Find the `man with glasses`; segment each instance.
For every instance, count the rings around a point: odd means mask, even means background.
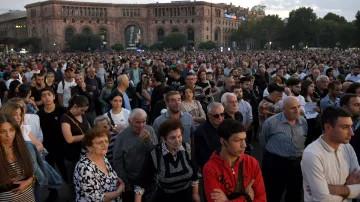
[[[155,119],[153,126],[155,133],[157,134],[160,125],[164,122],[170,118],[172,118],[179,119],[183,125],[184,129],[183,136],[183,142],[186,143],[191,144],[191,136],[195,130],[195,126],[193,120],[192,115],[187,112],[183,112],[180,110],[181,102],[181,97],[179,92],[177,91],[171,91],[166,94],[165,99],[165,103],[167,107],[167,112],[166,112]]]
[[[213,102],[208,105],[207,110],[207,118],[205,123],[201,125],[195,130],[194,135],[195,156],[197,161],[198,165],[202,168],[209,159],[212,153],[217,149],[221,147],[221,146],[217,132],[217,128],[220,123],[224,120],[225,113],[224,112],[224,108],[222,104],[217,102]]]

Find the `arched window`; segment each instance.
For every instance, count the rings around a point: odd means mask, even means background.
[[[83,27],[82,34],[88,35],[91,35],[92,34],[92,30],[90,28],[86,27],[84,29]]]
[[[179,32],[179,29],[177,28],[172,28],[171,32]]]
[[[157,39],[159,42],[164,41],[164,35],[165,37],[164,29],[160,28],[157,30]]]
[[[65,43],[67,44],[71,41],[72,37],[75,35],[75,29],[72,27],[68,27],[65,31]]]

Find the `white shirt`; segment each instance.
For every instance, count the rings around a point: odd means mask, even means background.
[[[32,133],[40,142],[43,142],[43,133],[41,129],[40,124],[39,116],[36,114],[25,114],[24,119],[24,125],[29,125]]]
[[[30,142],[31,142],[31,140],[29,136],[29,135],[31,131],[31,127],[28,125],[23,125],[21,126],[21,130],[24,140]]]
[[[302,72],[301,74],[298,74],[298,78],[302,80],[306,77],[306,74]]]
[[[103,87],[105,84],[105,78],[104,78],[106,73],[105,69],[102,67],[100,67],[97,71],[97,77],[99,77],[101,81]]]
[[[112,110],[110,110],[110,114],[112,119],[113,120],[115,125],[128,125],[128,120],[130,112],[130,111],[124,108],[122,108],[120,113],[116,114],[113,114]],[[103,114],[107,117],[108,117],[107,113]]]
[[[10,83],[16,79],[14,79],[10,78],[10,79],[6,81],[6,85],[9,90]],[[22,84],[22,80],[17,79],[21,84]]]
[[[243,125],[245,126],[247,124],[252,122],[253,120],[252,108],[250,104],[246,101],[245,101],[242,99],[238,104],[238,108],[239,112],[243,115]]]
[[[76,86],[75,78],[74,80],[73,78],[72,82],[66,82],[68,81],[64,80],[65,87],[63,87],[62,81],[59,82],[57,90],[57,93],[62,94],[63,94],[63,105],[64,107],[68,107],[69,101],[71,97],[71,87]]]
[[[360,74],[356,75],[355,75],[351,73],[347,75],[345,79],[345,81],[351,80],[352,81],[356,82],[360,82]]]
[[[355,152],[353,148],[350,144],[341,144],[337,150],[334,149],[327,144],[322,138],[324,136],[320,136],[316,141],[307,146],[303,153],[301,166],[303,177],[303,186],[304,190],[309,186],[311,191],[311,196],[306,190],[304,193],[304,201],[307,202],[313,201],[330,202],[340,202],[342,201],[351,202],[353,198],[360,198],[360,184],[351,185],[347,185],[350,191],[348,198],[343,200],[343,197],[335,195],[331,195],[328,189],[328,185],[344,185],[347,178],[354,168],[360,169]]]

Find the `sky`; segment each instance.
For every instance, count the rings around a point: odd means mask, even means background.
[[[239,5],[246,8],[261,4],[266,6],[265,11],[266,14],[276,14],[283,18],[287,18],[290,11],[304,6],[313,8],[318,17],[322,17],[328,13],[328,12],[332,12],[345,17],[349,21],[354,21],[357,10],[360,10],[360,0],[293,0],[233,0],[233,5]],[[11,1],[7,0],[0,0],[0,13],[6,12],[10,10],[25,10],[24,5],[32,3],[37,2],[37,0],[15,0]],[[82,2],[88,2],[121,3],[136,3],[140,4],[149,3],[166,3],[172,0],[76,0]],[[223,3],[225,2],[229,4],[232,0],[228,1],[222,0],[207,0],[208,2],[219,3]]]

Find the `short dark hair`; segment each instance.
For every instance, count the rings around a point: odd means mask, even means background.
[[[55,94],[55,93],[52,87],[48,86],[46,86],[46,87],[40,90],[40,96],[43,92],[47,91],[51,92],[54,96]]]
[[[176,89],[171,86],[166,86],[163,91],[163,96],[165,93],[165,96],[168,92],[172,91],[176,91],[174,90]]]
[[[226,119],[218,126],[217,130],[219,137],[224,139],[227,140],[234,134],[236,133],[245,132],[245,128],[241,122],[231,119]]]
[[[96,126],[88,130],[85,135],[83,139],[83,145],[86,150],[87,148],[85,147],[89,147],[93,145],[93,139],[97,138],[95,137],[100,137],[105,136],[107,137],[109,142],[110,142],[111,138],[109,131],[109,130],[103,127]]]
[[[175,73],[180,74],[180,70],[177,68],[173,68],[169,70],[172,71]]]
[[[244,84],[246,82],[251,82],[251,78],[249,77],[241,77],[239,81],[240,81],[240,84]]]
[[[44,77],[45,76],[44,73],[40,73],[42,72],[38,73],[35,73],[34,76],[35,80],[36,78],[37,77]]]
[[[301,83],[301,80],[296,78],[289,78],[286,82],[286,86],[295,86]]]
[[[241,89],[241,86],[238,84],[236,84],[230,87],[232,88],[230,89],[232,93],[235,89]]]
[[[347,93],[343,95],[340,100],[340,105],[341,107],[346,106],[348,106],[351,98],[359,97],[355,94],[353,94]]]
[[[360,83],[354,82],[355,83],[351,83],[346,90],[346,93],[352,94],[356,94],[356,89],[360,88]]]
[[[184,129],[182,124],[180,120],[179,119],[175,119],[171,118],[164,122],[159,126],[158,133],[159,137],[161,137],[166,140],[167,137],[169,133],[170,132],[177,129],[180,129],[182,134],[183,134]]]
[[[169,91],[167,94],[166,92],[165,99],[168,103],[169,100],[169,97],[175,95],[180,95],[181,96],[179,91]]]
[[[334,90],[335,88],[335,86],[340,85],[341,85],[341,82],[337,80],[333,80],[335,81],[331,81],[328,85],[328,89]]]
[[[26,98],[29,93],[31,90],[31,86],[25,84],[21,84],[18,88],[18,94],[20,98]]]
[[[115,90],[115,91],[112,92],[109,97],[109,100],[112,101],[115,97],[120,96],[123,100],[124,103],[123,94],[120,92]]]
[[[327,107],[321,114],[321,126],[324,130],[324,125],[326,124],[330,124],[333,128],[335,125],[335,124],[339,117],[352,117],[352,114],[348,111],[342,108],[338,107],[330,106],[331,107]]]
[[[271,93],[276,91],[277,92],[284,92],[285,89],[277,84],[275,83],[270,83],[267,88],[268,88],[268,92]]]
[[[194,95],[195,91],[194,88],[189,85],[185,85],[183,89],[184,94],[187,89],[191,90]]]
[[[155,81],[159,82],[163,82],[165,78],[165,76],[163,72],[161,71],[155,71],[153,75],[153,76],[155,80]]]
[[[75,95],[71,97],[69,101],[68,109],[70,110],[75,104],[79,107],[89,107],[89,101],[87,97],[82,95]]]

